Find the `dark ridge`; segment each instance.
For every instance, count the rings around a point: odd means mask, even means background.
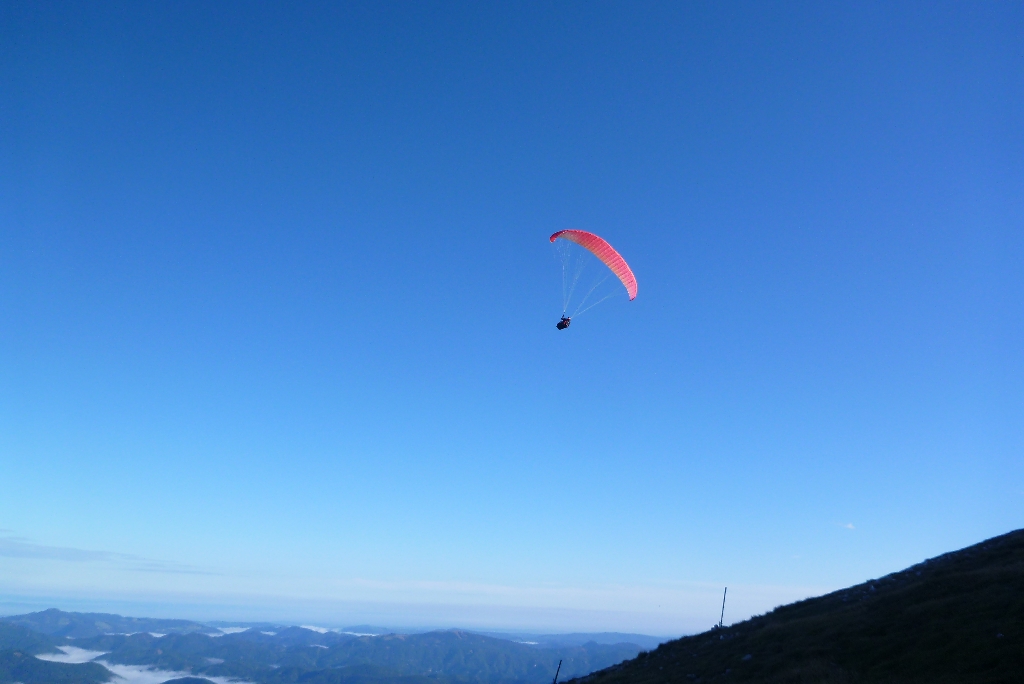
[[[1017,530],[955,552],[948,553],[895,573],[826,595],[791,604],[729,627],[671,641],[626,662],[575,680],[577,684],[658,684],[700,682],[757,682],[761,684],[1004,684],[1024,679],[1024,530]]]
[[[199,677],[182,677],[164,681],[162,684],[215,684],[211,680]]]

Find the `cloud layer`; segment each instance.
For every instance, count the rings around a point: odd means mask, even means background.
[[[23,537],[15,536],[8,530],[0,530],[0,557],[26,559],[54,560],[81,563],[103,563],[114,564],[126,569],[143,572],[186,574],[217,574],[190,565],[168,561],[150,559],[133,555],[104,551],[40,544]]]

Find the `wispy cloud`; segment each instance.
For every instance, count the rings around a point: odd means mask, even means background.
[[[211,575],[215,573],[182,563],[150,559],[133,555],[104,551],[40,544],[23,537],[14,536],[10,530],[0,530],[0,557],[12,558],[53,560],[69,562],[102,563],[112,563],[135,571],[144,572]]]
[[[8,533],[0,535],[0,557],[17,558],[50,559],[77,562],[108,561],[115,560],[118,555],[109,552],[99,551],[94,551],[65,547],[44,545],[33,543],[22,537],[15,537]]]
[[[839,526],[845,529],[853,530],[856,527],[851,523],[838,523]]]

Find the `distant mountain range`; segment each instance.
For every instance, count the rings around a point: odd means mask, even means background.
[[[0,684],[101,684],[112,679],[112,670],[142,672],[147,683],[208,684],[230,680],[269,684],[547,684],[561,659],[563,675],[579,684],[763,683],[767,684],[1005,684],[1024,681],[1024,530],[1019,530],[860,585],[782,607],[740,623],[657,645],[656,637],[622,634],[478,634],[454,629],[404,635],[365,625],[335,631],[271,624],[237,625],[48,611],[0,619]]]
[[[78,639],[110,634],[133,634],[143,632],[187,634],[194,633],[219,634],[219,629],[201,623],[184,620],[141,618],[124,617],[119,615],[100,613],[71,613],[53,609],[24,615],[0,618],[4,622],[23,626],[35,632],[55,637],[63,637]]]
[[[934,558],[900,572],[816,598],[784,606],[735,625],[668,642],[636,658],[577,680],[575,684],[755,683],[759,684],[1006,684],[1024,681],[1024,530],[1017,530],[956,552]]]
[[[336,630],[260,623],[242,630],[229,624],[128,617],[110,614],[64,612],[52,609],[36,613],[0,618],[0,683],[43,684],[100,684],[111,679],[111,670],[120,665],[142,666],[170,673],[167,680],[182,684],[198,684],[206,677],[230,678],[260,684],[457,684],[472,682],[491,684],[542,684],[551,680],[560,660],[565,677],[586,674],[636,656],[641,650],[657,645],[659,638],[642,635],[610,634],[533,635],[479,634],[455,629],[414,634],[374,633],[387,630],[364,625]],[[56,662],[48,659],[70,660],[69,654],[90,662]]]

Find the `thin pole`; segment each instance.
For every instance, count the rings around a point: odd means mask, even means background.
[[[721,613],[719,625],[720,628],[723,627],[725,602],[726,602],[727,586],[723,593],[723,600]]]
[[[560,670],[560,667],[562,663],[562,660],[560,660],[557,668],[555,678],[554,676],[553,684],[557,684],[557,681]]]

